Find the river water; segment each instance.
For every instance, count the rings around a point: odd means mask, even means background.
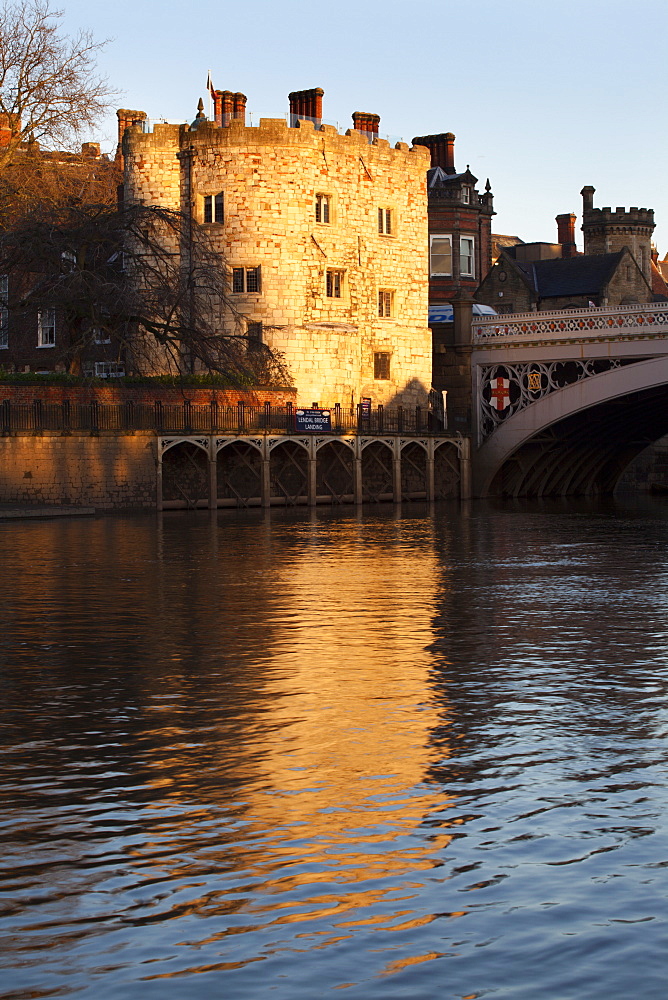
[[[391,508],[200,512],[0,523],[1,608],[0,657],[0,831],[0,997],[5,998],[300,1000],[339,996],[355,1000],[538,1000],[664,1000],[668,992],[667,684],[668,670],[668,500],[599,503],[416,505]]]

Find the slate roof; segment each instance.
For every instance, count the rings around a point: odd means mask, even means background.
[[[478,179],[473,175],[469,169],[461,173],[449,174],[444,171],[440,166],[431,167],[427,172],[427,185],[429,189],[446,186],[455,183],[467,183],[476,184]]]
[[[540,298],[585,295],[596,296],[602,291],[616,270],[625,252],[623,250],[616,253],[599,255],[584,255],[566,259],[549,259],[526,263],[513,262]]]

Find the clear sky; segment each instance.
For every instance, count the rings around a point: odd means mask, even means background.
[[[310,0],[255,0],[251,3],[161,0],[119,0],[96,5],[87,0],[65,0],[65,26],[70,33],[83,26],[108,43],[98,62],[118,95],[118,106],[144,110],[152,120],[193,120],[199,96],[205,97],[208,70],[216,88],[245,92],[253,119],[285,115],[289,91],[321,86],[324,90],[323,118],[348,129],[353,110],[379,113],[382,133],[409,141],[416,135],[454,131],[457,170],[469,165],[483,186],[489,176],[495,201],[494,231],[532,240],[556,241],[555,215],[572,211],[578,215],[576,233],[581,250],[581,188],[588,183],[596,187],[594,206],[653,207],[657,224],[654,237],[662,259],[668,251],[668,192],[664,178],[668,161],[668,134],[665,123],[668,65],[668,0],[645,0],[635,5],[627,0],[442,0],[338,0],[333,4],[315,4]],[[109,150],[115,145],[115,118],[106,122],[100,137]]]

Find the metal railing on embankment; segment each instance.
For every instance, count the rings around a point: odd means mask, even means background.
[[[18,403],[6,399],[0,403],[0,432],[5,435],[20,432],[112,432],[143,431],[164,433],[301,434],[297,419],[297,407],[290,404],[278,408],[267,403],[261,406],[251,406],[241,402],[236,405],[221,405],[214,401],[209,404],[195,404],[185,401],[181,404],[149,403],[47,402],[37,399],[30,403]],[[330,410],[331,433],[394,434],[445,434],[440,416],[428,407],[364,407],[359,405],[352,410],[337,405]]]

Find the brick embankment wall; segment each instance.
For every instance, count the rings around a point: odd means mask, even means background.
[[[157,442],[155,434],[149,432],[115,433],[93,435],[82,433],[63,434],[56,432],[45,432],[41,434],[19,434],[0,437],[0,502],[9,502],[54,505],[93,506],[99,509],[130,508],[153,508],[156,504],[157,461]]]
[[[241,400],[248,406],[263,406],[265,402],[270,402],[272,406],[284,406],[289,402],[296,403],[296,389],[222,389],[209,387],[175,386],[121,386],[112,384],[101,386],[81,386],[26,384],[12,384],[2,382],[0,386],[0,401],[7,399],[18,404],[29,403],[39,399],[46,403],[60,404],[67,401],[73,404],[83,404],[95,402],[102,404],[116,404],[129,403],[153,405],[157,400],[165,404],[182,404],[185,400],[197,405],[209,405],[213,400],[221,406],[236,406]]]

